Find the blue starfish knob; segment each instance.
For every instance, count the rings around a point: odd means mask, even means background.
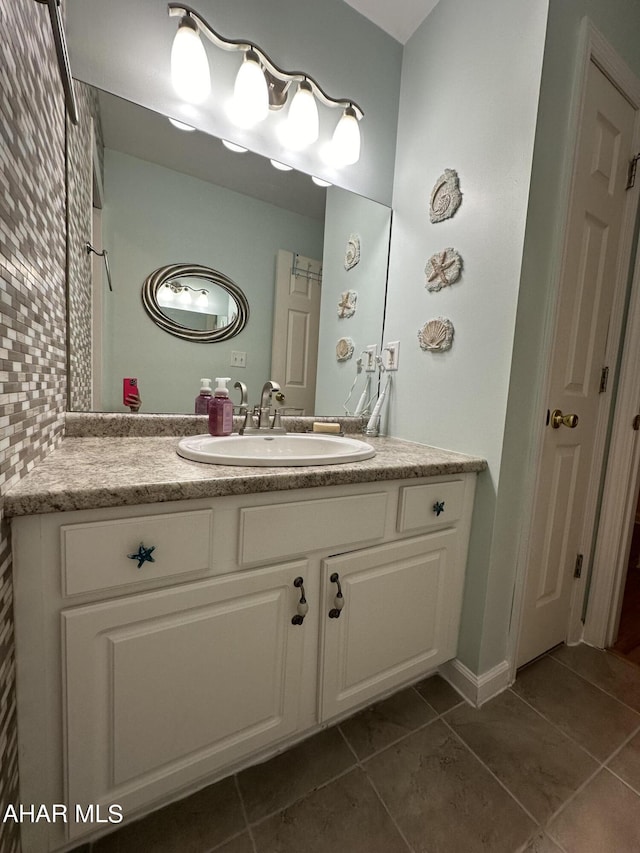
[[[129,554],[126,556],[130,559],[139,561],[137,567],[139,570],[145,562],[148,561],[153,563],[156,560],[151,556],[156,547],[154,546],[147,548],[141,542],[137,553]]]
[[[433,511],[435,512],[436,516],[438,516],[444,511],[445,507],[445,503],[443,500],[442,502],[436,501],[433,506]]]

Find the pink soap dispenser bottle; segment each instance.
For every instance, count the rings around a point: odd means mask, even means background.
[[[209,405],[212,398],[211,379],[207,378],[200,378],[201,386],[199,395],[195,399],[195,415],[207,415],[209,410]]]
[[[209,433],[213,436],[227,436],[232,433],[233,425],[233,404],[229,397],[229,393],[225,383],[230,382],[230,378],[216,378],[216,389],[209,405]]]

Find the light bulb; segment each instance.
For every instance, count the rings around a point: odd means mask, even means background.
[[[312,178],[313,183],[320,187],[325,188],[332,186],[330,182],[315,176],[312,176],[311,180]]]
[[[319,118],[317,104],[310,84],[304,79],[299,85],[296,93],[291,103],[284,129],[287,147],[293,150],[300,150],[309,146],[318,139],[319,131]]]
[[[187,132],[191,132],[195,131],[195,127],[192,126],[178,120],[169,117],[169,122],[175,127],[180,130]]]
[[[283,171],[289,171],[293,169],[293,167],[275,160],[271,159],[270,161],[272,166],[278,170]]]
[[[173,42],[171,54],[171,74],[173,86],[178,95],[185,100],[195,104],[202,103],[210,93],[211,87],[209,65],[205,49],[200,39],[196,22],[190,16],[186,15],[181,19],[179,27]]]
[[[203,290],[199,294],[196,300],[196,304],[198,308],[204,309],[208,309],[209,304],[207,292]]]
[[[178,301],[181,306],[187,306],[191,305],[192,299],[189,291],[185,286],[180,292],[178,296]]]
[[[222,144],[229,150],[236,153],[245,153],[248,149],[242,146],[232,142],[222,139]]]
[[[355,110],[347,106],[335,129],[330,146],[330,158],[334,166],[352,165],[358,161],[360,154],[360,132]]]
[[[234,95],[229,107],[230,117],[235,124],[243,128],[249,128],[265,119],[268,113],[269,103],[268,86],[257,53],[252,50],[248,50],[237,75],[234,87]]]

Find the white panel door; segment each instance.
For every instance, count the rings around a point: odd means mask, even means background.
[[[620,242],[628,164],[630,160],[635,110],[594,63],[590,61],[576,155],[576,172],[569,213],[567,240],[552,355],[547,420],[533,518],[517,660],[519,666],[566,639],[575,565],[578,553],[587,555],[593,531],[584,529],[586,498],[592,477],[600,476],[601,460],[594,458],[594,444],[601,406],[610,406],[609,395],[600,396],[600,384],[612,306],[621,262]],[[563,423],[554,429],[552,414],[555,410],[577,417],[577,426],[571,427]]]
[[[297,728],[301,672],[307,623],[292,624],[300,594],[293,581],[307,572],[306,560],[283,565],[74,608],[63,612],[65,700],[68,719],[65,771],[68,803],[122,804],[126,814],[292,732]]]
[[[326,559],[322,567],[323,601],[321,615],[323,626],[323,659],[320,719],[326,720],[353,707],[361,705],[396,686],[416,678],[455,656],[456,651],[464,568],[457,556],[457,531],[451,528],[436,533]],[[338,583],[342,593],[343,607],[335,619]]]
[[[294,407],[302,410],[302,414],[309,415],[314,413],[320,309],[322,264],[318,261],[280,249],[277,259],[272,350],[271,378],[278,382],[285,396],[284,407]]]

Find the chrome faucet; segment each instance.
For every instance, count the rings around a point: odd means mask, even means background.
[[[268,380],[264,385],[262,389],[260,403],[253,408],[254,411],[246,410],[245,424],[240,430],[240,434],[244,435],[261,434],[285,434],[286,430],[282,427],[277,412],[271,423],[271,398],[273,394],[280,395],[280,387],[278,383],[272,380]],[[258,419],[257,426],[253,426],[253,415],[257,415]]]

